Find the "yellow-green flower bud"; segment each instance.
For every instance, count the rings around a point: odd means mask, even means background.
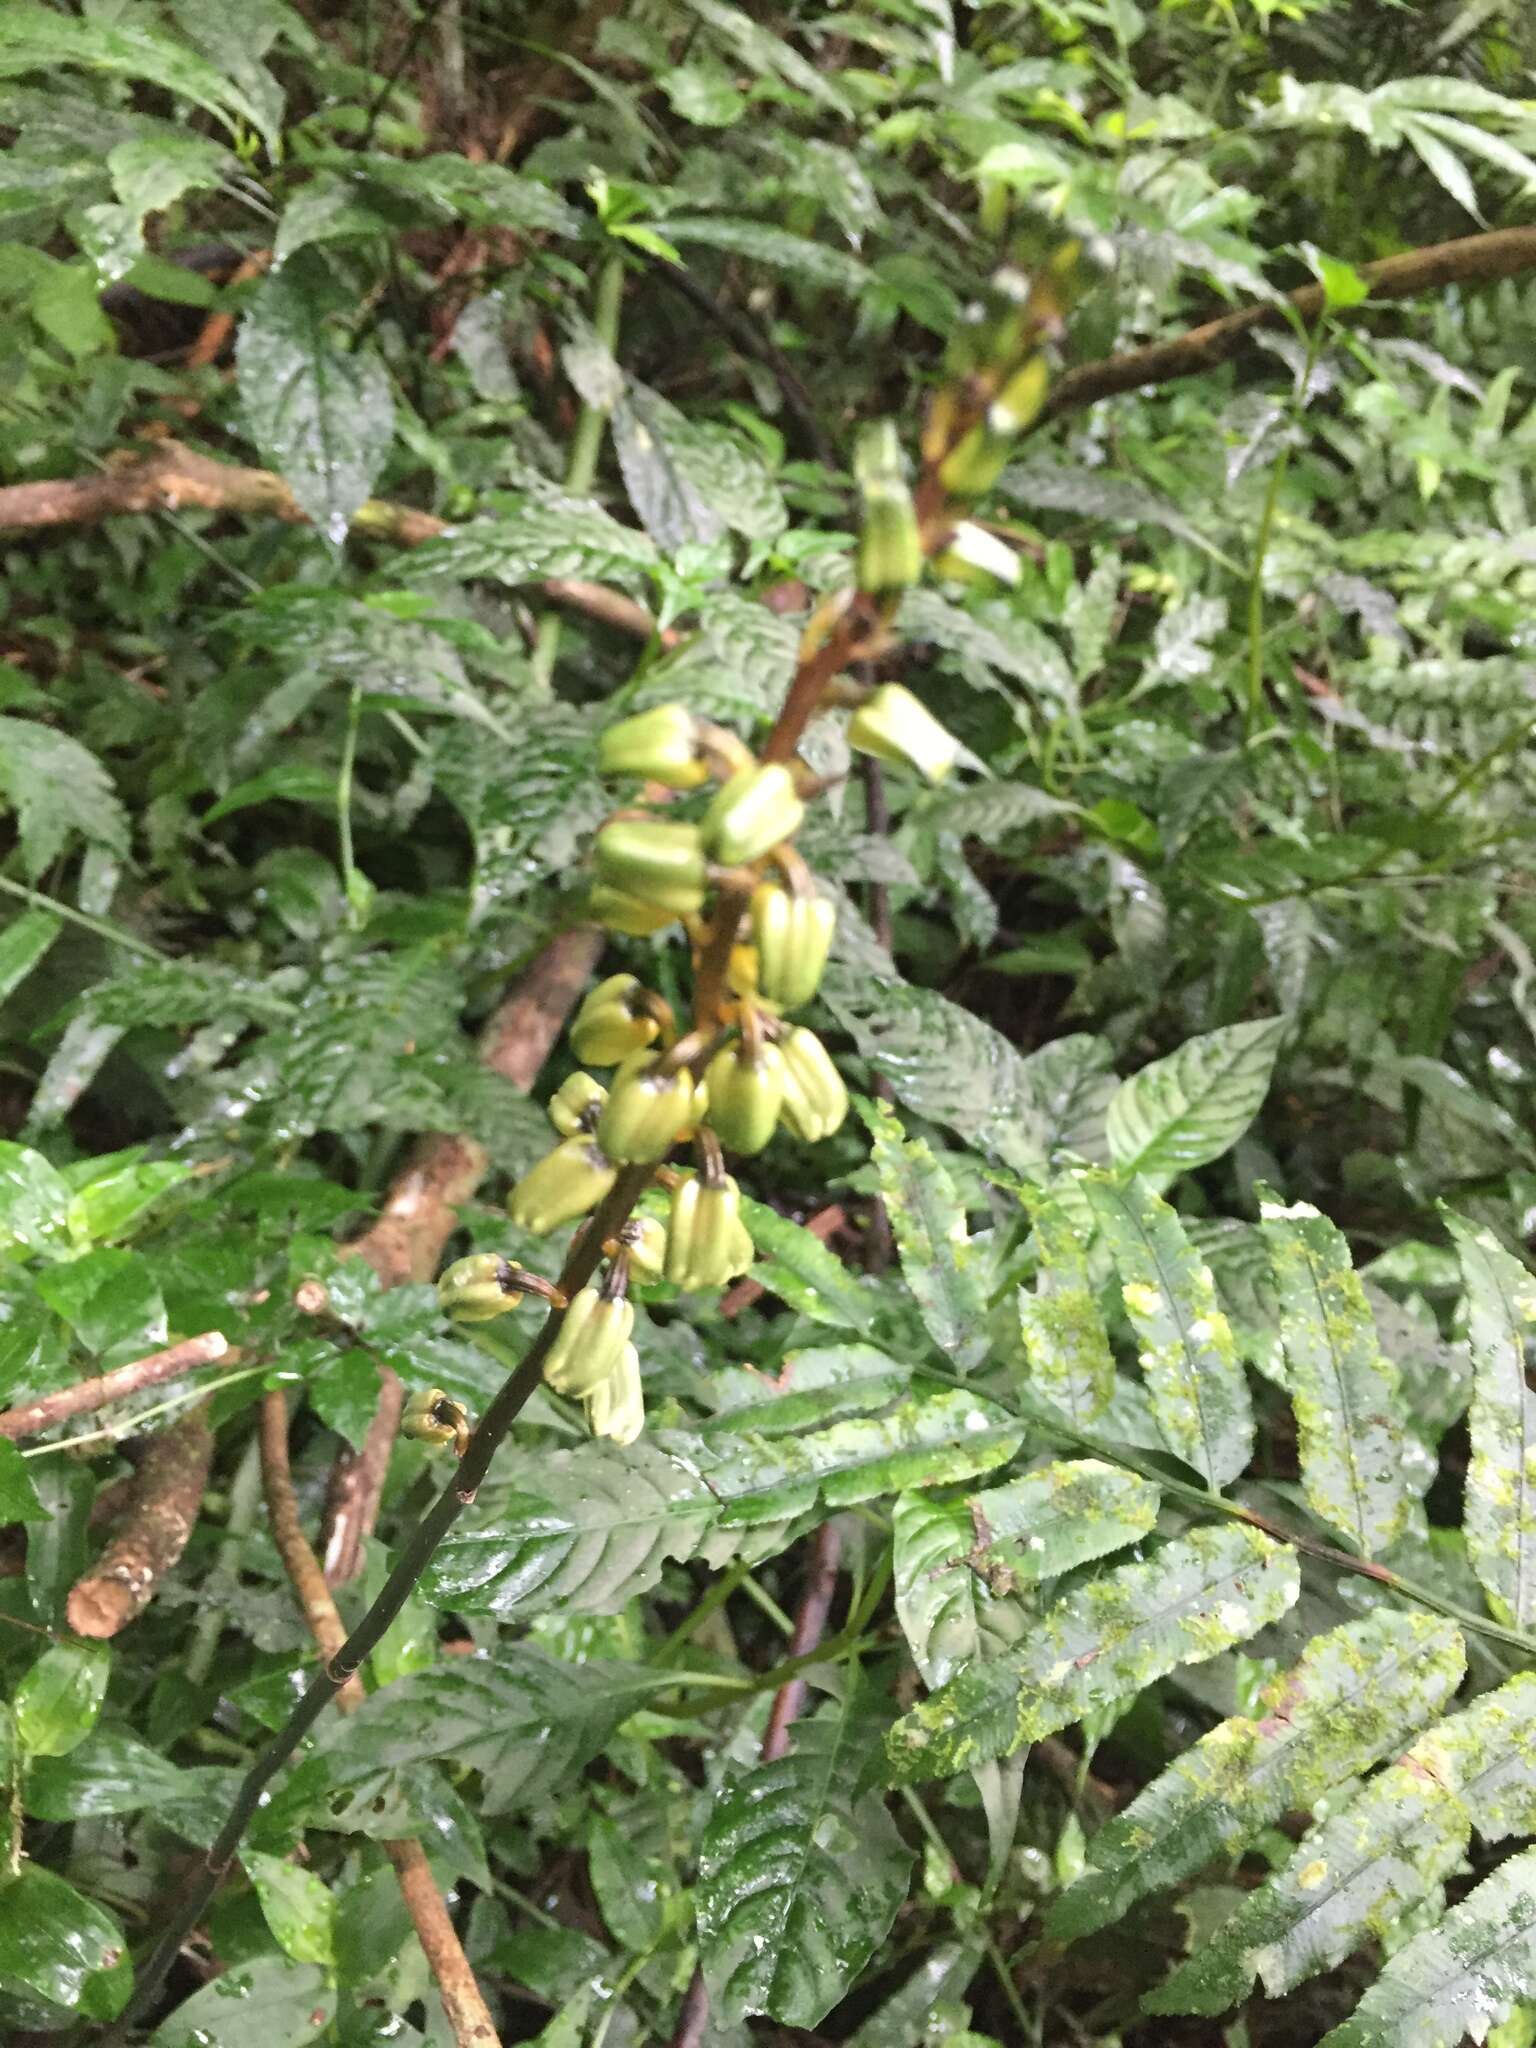
[[[804,816],[804,804],[796,792],[790,770],[782,764],[775,763],[744,769],[723,786],[713,801],[704,821],[704,832],[715,858],[731,866],[756,860],[780,842],[793,837]]]
[[[620,1241],[627,1251],[632,1270],[645,1279],[658,1279],[664,1273],[668,1235],[664,1226],[655,1216],[633,1216],[620,1233]]]
[[[789,1031],[781,1043],[785,1072],[785,1088],[782,1110],[783,1123],[796,1136],[806,1142],[818,1142],[834,1133],[843,1124],[849,1105],[845,1083],[818,1035],[802,1026]]]
[[[625,1164],[661,1160],[690,1125],[694,1115],[694,1083],[686,1066],[669,1072],[658,1071],[660,1056],[653,1052],[640,1052],[630,1055],[619,1068],[597,1126],[597,1140],[605,1154]]]
[[[675,921],[676,913],[669,909],[658,907],[626,892],[595,882],[588,894],[588,911],[593,920],[607,930],[633,937],[650,936]]]
[[[936,573],[950,581],[985,587],[1018,587],[1022,572],[1019,554],[999,536],[972,522],[962,522],[956,527],[943,548],[933,560]]]
[[[705,854],[698,827],[691,824],[652,818],[617,818],[602,827],[595,840],[595,853],[600,884],[675,916],[697,911],[702,906],[705,888]]]
[[[896,683],[881,684],[851,717],[847,739],[855,749],[894,764],[911,766],[933,783],[943,780],[955,765],[960,744],[911,692]]]
[[[666,1278],[685,1291],[721,1287],[749,1267],[754,1255],[750,1237],[741,1221],[739,1189],[734,1179],[727,1175],[717,1184],[693,1176],[681,1182],[673,1194],[668,1230]]]
[[[590,1392],[584,1403],[589,1426],[594,1437],[610,1439],[624,1447],[634,1442],[644,1427],[645,1413],[638,1353],[633,1344],[626,1344],[614,1370]]]
[[[569,1138],[594,1131],[608,1092],[594,1077],[584,1072],[578,1072],[569,1076],[551,1098],[547,1106],[548,1114],[553,1125],[563,1137]]]
[[[544,1381],[557,1393],[584,1399],[619,1366],[633,1328],[634,1307],[627,1299],[609,1295],[590,1285],[573,1297],[543,1366]]]
[[[939,480],[947,492],[956,497],[977,497],[991,489],[1004,469],[1011,453],[1013,434],[1007,427],[995,424],[990,409],[988,417],[970,428],[939,464]]]
[[[870,424],[860,437],[854,464],[862,496],[862,519],[856,570],[859,587],[870,594],[879,594],[904,588],[919,580],[922,566],[922,545],[912,497],[903,473],[899,440],[893,422],[885,420]]]
[[[660,1024],[645,1006],[645,990],[634,975],[620,973],[606,978],[591,990],[582,1003],[570,1032],[572,1048],[583,1063],[601,1066],[615,1065],[632,1053],[653,1044],[659,1034]]]
[[[744,1045],[727,1045],[711,1060],[705,1077],[708,1094],[708,1123],[727,1149],[747,1156],[761,1151],[772,1136],[784,1100],[785,1080],[784,1060],[776,1045],[762,1044],[753,1051]]]
[[[535,1165],[513,1188],[507,1202],[512,1221],[535,1235],[544,1235],[590,1212],[610,1190],[617,1176],[617,1168],[590,1137],[578,1136],[565,1140]]]
[[[1015,436],[1028,428],[1041,413],[1049,391],[1050,377],[1049,365],[1044,355],[1037,354],[1030,357],[1006,382],[989,409],[988,422],[996,432]]]
[[[751,902],[751,922],[757,957],[757,986],[763,997],[785,1009],[794,1009],[811,1000],[820,984],[835,930],[836,914],[832,903],[820,897],[795,894],[774,882],[764,881],[754,890]]]
[[[602,775],[636,775],[680,791],[695,789],[707,780],[708,769],[698,750],[696,723],[692,713],[681,703],[663,704],[620,721],[602,733],[599,743],[599,768]]]
[[[460,1403],[438,1388],[417,1390],[408,1398],[401,1415],[400,1434],[415,1440],[435,1444],[453,1443],[460,1456],[467,1446],[471,1430],[468,1413]]]
[[[461,1258],[445,1269],[438,1282],[439,1303],[445,1313],[456,1321],[466,1323],[488,1321],[517,1308],[523,1297],[520,1270],[496,1253],[478,1253]]]

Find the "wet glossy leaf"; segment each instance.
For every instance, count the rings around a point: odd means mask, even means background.
[[[172,1798],[186,1796],[190,1789],[189,1774],[125,1731],[97,1727],[66,1754],[35,1755],[26,1773],[25,1796],[26,1809],[40,1819],[63,1822],[152,1808],[158,1811]]]
[[[701,1843],[697,1906],[702,1964],[714,2011],[726,2022],[760,2012],[791,2026],[816,2027],[852,1983],[885,1936],[905,1895],[912,1860],[878,1792],[857,1790],[881,1724],[853,1697],[829,1703],[795,1727],[790,1753],[776,1762],[757,1764],[731,1777],[715,1802]]]
[[[12,1704],[13,1724],[22,1754],[41,1757],[64,1757],[91,1733],[100,1711],[111,1669],[111,1651],[105,1644],[70,1641],[54,1644],[29,1668],[18,1683]]]
[[[121,1928],[103,1909],[51,1871],[29,1861],[18,1874],[0,1878],[0,1985],[94,2019],[110,2019],[121,2009],[131,1987],[131,1972],[126,1964],[126,1944]]]
[[[657,1945],[663,1931],[665,1903],[655,1871],[630,1835],[606,1813],[593,1815],[587,1838],[589,1876],[608,1931],[621,1945],[637,1955],[647,1953]]]
[[[0,1524],[46,1521],[48,1513],[39,1498],[25,1459],[20,1451],[9,1438],[0,1438]]]
[[[1196,1255],[1174,1211],[1137,1178],[1123,1186],[1109,1175],[1086,1175],[1081,1183],[1115,1260],[1126,1310],[1140,1343],[1139,1360],[1163,1443],[1218,1488],[1243,1471],[1253,1451],[1253,1417],[1247,1386],[1225,1314],[1219,1307],[1210,1270]]]
[[[1536,1324],[1536,1279],[1486,1231],[1449,1215],[1445,1220],[1457,1244],[1468,1301],[1474,1382],[1469,1421],[1472,1456],[1467,1472],[1465,1522],[1468,1555],[1497,1614],[1517,1627],[1528,1627],[1536,1616],[1536,1399],[1526,1381],[1527,1344]]]
[[[1269,1248],[1277,1294],[1289,1392],[1297,1423],[1302,1483],[1312,1511],[1341,1531],[1363,1556],[1380,1556],[1405,1532],[1413,1508],[1404,1468],[1405,1421],[1396,1369],[1381,1351],[1371,1313],[1341,1232],[1307,1203],[1288,1208],[1264,1199],[1262,1231]]]
[[[389,450],[395,427],[390,381],[382,362],[365,345],[349,353],[342,346],[333,321],[356,312],[350,295],[318,250],[303,250],[266,279],[241,327],[237,355],[239,394],[255,440],[288,483],[305,513],[333,544],[342,542],[356,512],[370,493]]]
[[[930,1687],[943,1684],[959,1667],[977,1658],[1000,1653],[1016,1640],[1023,1621],[1022,1610],[993,1592],[984,1574],[971,1569],[967,1561],[976,1543],[975,1524],[964,1500],[943,1501],[916,1491],[899,1495],[893,1514],[896,1611],[917,1667]]]
[[[1313,1639],[1298,1665],[1266,1686],[1254,1715],[1226,1719],[1202,1738],[1092,1837],[1088,1852],[1091,1868],[1052,1906],[1047,1929],[1059,1939],[1078,1939],[1110,1924],[1150,1891],[1178,1883],[1219,1859],[1235,1856],[1290,1809],[1309,1810],[1328,1789],[1366,1772],[1442,1708],[1462,1678],[1466,1664],[1460,1632],[1439,1617],[1380,1612]]]
[[[1536,1989],[1536,1852],[1535,1848],[1511,1858],[1448,1912],[1441,1924],[1418,1935],[1391,1957],[1350,2018],[1325,2036],[1319,2048],[1454,2048],[1468,2034],[1478,2043],[1486,2039],[1491,2026]]]
[[[716,1500],[683,1459],[667,1456],[647,1437],[626,1451],[598,1442],[551,1453],[501,1453],[494,1483],[446,1537],[427,1568],[422,1591],[438,1605],[473,1613],[526,1617],[552,1610],[580,1613],[610,1613],[656,1584],[665,1562],[693,1556],[716,1518]]]
[[[1108,1131],[1111,1154],[1116,1167],[1141,1175],[1155,1191],[1164,1188],[1180,1175],[1221,1156],[1240,1137],[1262,1105],[1285,1026],[1284,1019],[1268,1019],[1228,1027],[1188,1040],[1175,1053],[1155,1062],[1121,1084],[1108,1107]]]
[[[296,1963],[333,1964],[335,1903],[330,1890],[313,1872],[285,1859],[246,1849],[241,1859],[256,1891],[268,1927],[281,1948]]]
[[[963,1374],[977,1366],[988,1348],[986,1294],[979,1253],[967,1234],[965,1211],[948,1170],[923,1141],[906,1139],[892,1112],[860,1098],[858,1107],[873,1140],[873,1161],[900,1255],[903,1279],[915,1299],[933,1341]]]
[[[1080,1203],[1074,1185],[1066,1183],[1024,1196],[1032,1224],[1039,1272],[1033,1289],[1019,1288],[1016,1298],[1029,1390],[1054,1405],[1079,1427],[1089,1426],[1107,1407],[1114,1387],[1115,1365],[1096,1291],[1090,1277]]]
[[[1183,1663],[1202,1661],[1247,1638],[1291,1606],[1300,1585],[1295,1556],[1248,1527],[1199,1528],[1160,1550],[1151,1561],[1110,1569],[1034,1619],[1027,1641],[1001,1658],[968,1666],[897,1723],[887,1742],[889,1776],[896,1782],[953,1774],[990,1757],[1002,1756],[1133,1693]]]
[[[306,2048],[323,2040],[336,2009],[336,1996],[323,1969],[272,1954],[235,1964],[180,2005],[157,2029],[151,2040],[151,2048],[237,2048]]]

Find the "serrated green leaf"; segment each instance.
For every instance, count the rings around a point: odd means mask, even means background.
[[[965,1211],[948,1170],[923,1141],[907,1139],[891,1111],[859,1097],[857,1107],[872,1137],[875,1169],[900,1256],[903,1278],[937,1347],[948,1355],[962,1374],[975,1368],[988,1350],[986,1293],[978,1254],[967,1233]]]
[[[794,674],[799,638],[797,623],[734,591],[712,593],[695,634],[647,669],[626,702],[626,710],[640,710],[662,702],[684,701],[698,714],[722,722],[749,725],[774,715]]]
[[[1085,1233],[1079,1223],[1080,1206],[1072,1183],[1059,1183],[1040,1192],[1024,1191],[1033,1227],[1039,1269],[1034,1291],[1019,1288],[1016,1298],[1029,1390],[1053,1404],[1080,1428],[1091,1424],[1107,1407],[1114,1388],[1115,1361],[1088,1267]]]
[[[366,347],[347,353],[339,345],[332,318],[355,311],[350,292],[317,251],[302,251],[265,279],[240,329],[237,347],[237,377],[241,401],[255,441],[288,483],[305,514],[334,545],[343,541],[355,513],[367,498],[387,456],[394,435],[394,405],[384,364]]]
[[[1175,1212],[1138,1177],[1124,1186],[1108,1174],[1087,1174],[1080,1181],[1106,1239],[1120,1278],[1122,1298],[1141,1347],[1139,1359],[1158,1429],[1166,1446],[1219,1489],[1244,1469],[1253,1453],[1253,1414],[1248,1389],[1225,1314],[1219,1307],[1210,1270],[1196,1255]]]
[[[115,2018],[131,1990],[132,1973],[126,1962],[127,1949],[121,1928],[102,1908],[48,1869],[28,1861],[19,1872],[0,1879],[0,1983],[9,1993],[34,1997],[92,2020]]]
[[[1516,2002],[1536,1992],[1536,1848],[1509,1859],[1448,1912],[1440,1925],[1426,1930],[1393,1954],[1350,2018],[1324,2036],[1318,2048],[1455,2048],[1467,2034],[1479,2043]]]
[[[679,216],[667,216],[662,225],[667,240],[681,247],[702,245],[744,257],[767,268],[780,270],[809,284],[857,295],[867,287],[870,278],[866,267],[853,256],[785,230],[751,221],[719,216]]]
[[[1235,1856],[1290,1809],[1309,1810],[1328,1789],[1362,1775],[1443,1706],[1462,1679],[1466,1664],[1460,1632],[1443,1618],[1381,1611],[1313,1639],[1298,1665],[1266,1686],[1254,1716],[1235,1716],[1212,1729],[1093,1836],[1088,1852],[1091,1868],[1052,1905],[1046,1931],[1058,1939],[1077,1939],[1109,1925],[1149,1892],[1180,1882],[1216,1860]]]
[[[451,1530],[427,1567],[422,1590],[434,1603],[461,1611],[528,1618],[542,1612],[611,1613],[655,1585],[667,1560],[683,1561],[695,1553],[716,1517],[715,1498],[682,1460],[667,1456],[646,1438],[626,1450],[598,1442],[551,1453],[505,1453],[498,1460],[495,1484]]]
[[[1174,1054],[1154,1062],[1120,1085],[1108,1107],[1108,1139],[1113,1164],[1127,1172],[1137,1172],[1159,1192],[1178,1176],[1221,1156],[1241,1136],[1263,1103],[1286,1020],[1266,1019],[1227,1027],[1187,1040]]]
[[[64,1757],[89,1735],[99,1715],[111,1668],[111,1651],[105,1644],[68,1641],[51,1645],[18,1682],[12,1706],[13,1724],[18,1745],[25,1756]]]
[[[701,1963],[715,2016],[725,2025],[751,2014],[765,2014],[787,2025],[815,2028],[849,1988],[888,1931],[906,1892],[912,1859],[878,1791],[857,1790],[881,1725],[850,1686],[847,1698],[826,1703],[813,1718],[797,1723],[789,1755],[735,1774],[713,1801],[700,1848],[697,1906]]]
[[[108,774],[94,754],[69,735],[28,719],[0,714],[0,796],[15,816],[27,873],[35,880],[55,861],[75,836],[121,857],[128,849],[127,816]]]
[[[1377,1342],[1373,1319],[1341,1232],[1308,1203],[1288,1208],[1263,1199],[1261,1229],[1270,1251],[1291,1400],[1296,1417],[1302,1482],[1309,1505],[1366,1557],[1380,1556],[1406,1531],[1414,1503],[1406,1482],[1403,1457],[1406,1428],[1397,1373]]]
[[[871,1288],[839,1260],[813,1232],[749,1197],[742,1197],[741,1214],[760,1256],[753,1275],[769,1290],[815,1320],[833,1327],[866,1333],[872,1328],[879,1304]]]
[[[1466,1479],[1464,1523],[1468,1556],[1496,1614],[1516,1627],[1527,1628],[1536,1617],[1536,1399],[1526,1381],[1527,1342],[1536,1325],[1536,1279],[1485,1230],[1448,1215],[1446,1222],[1457,1245],[1468,1302],[1474,1382],[1469,1421],[1471,1456]]]
[[[519,586],[553,577],[583,577],[631,585],[656,567],[659,559],[654,543],[642,532],[622,525],[596,502],[551,495],[500,498],[493,513],[466,522],[414,548],[403,571],[412,583],[446,577],[456,582],[481,578]]]
[[[1146,2002],[1149,2011],[1215,2013],[1245,1998],[1256,1973],[1272,1998],[1344,1960],[1367,1937],[1385,1936],[1462,1863],[1474,1820],[1487,1841],[1530,1832],[1536,1824],[1536,1674],[1523,1673],[1422,1734],[1400,1761],[1368,1782],[1353,1800],[1309,1830],[1286,1865],[1250,1896]]]
[[[1295,1554],[1247,1527],[1197,1528],[1144,1563],[1122,1566],[1081,1587],[1035,1619],[1027,1642],[1002,1657],[968,1666],[897,1723],[887,1742],[888,1772],[894,1782],[949,1775],[1013,1751],[1139,1690],[1183,1663],[1200,1662],[1246,1639],[1289,1608],[1300,1589]]]

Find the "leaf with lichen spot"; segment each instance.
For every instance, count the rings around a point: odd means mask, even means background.
[[[1144,1563],[1125,1565],[1077,1589],[1037,1618],[1027,1641],[1001,1658],[968,1666],[894,1725],[887,1742],[888,1776],[894,1782],[949,1775],[1042,1738],[1141,1689],[1182,1664],[1203,1661],[1246,1639],[1292,1606],[1300,1586],[1295,1555],[1248,1526],[1194,1529]]]
[[[1122,1184],[1108,1173],[1089,1173],[1080,1179],[1118,1269],[1125,1306],[1141,1347],[1139,1357],[1157,1427],[1166,1445],[1217,1489],[1243,1471],[1252,1453],[1253,1417],[1247,1385],[1227,1319],[1218,1304],[1211,1271],[1195,1253],[1175,1212],[1139,1177]]]
[[[964,1500],[942,1501],[915,1490],[898,1496],[893,1512],[893,1570],[896,1612],[916,1664],[927,1684],[937,1687],[971,1660],[1000,1654],[1016,1642],[1025,1618],[1020,1604],[994,1592],[985,1575],[969,1569],[967,1561],[975,1543],[975,1525]]]
[[[1368,1558],[1382,1554],[1405,1533],[1414,1506],[1403,1468],[1406,1425],[1396,1369],[1381,1351],[1370,1310],[1341,1232],[1308,1203],[1283,1207],[1260,1188],[1262,1225],[1279,1299],[1280,1323],[1291,1399],[1297,1423],[1302,1486],[1310,1507]]]
[[[1050,1463],[966,1499],[974,1539],[966,1561],[1000,1591],[1063,1575],[1078,1565],[1133,1543],[1150,1532],[1156,1521],[1160,1496],[1153,1482],[1093,1458]]]
[[[1392,1956],[1351,2017],[1324,2037],[1318,2048],[1455,2048],[1469,2033],[1476,2042],[1485,2041],[1491,2027],[1536,1990],[1536,1848],[1509,1859],[1449,1911],[1439,1925],[1424,1931]]]
[[[1039,1271],[1034,1290],[1018,1289],[1017,1306],[1024,1351],[1029,1370],[1028,1389],[1060,1409],[1076,1426],[1090,1425],[1106,1408],[1113,1392],[1115,1368],[1106,1328],[1090,1278],[1083,1234],[1076,1225],[1070,1187],[1058,1182],[1053,1190],[1023,1192],[1031,1216]]]
[[[1510,1625],[1527,1629],[1536,1619],[1536,1401],[1526,1383],[1526,1343],[1536,1329],[1536,1279],[1484,1229],[1447,1214],[1446,1222],[1457,1244],[1468,1302],[1474,1384],[1469,1416],[1471,1455],[1466,1479],[1464,1529],[1468,1556],[1495,1613]]]
[[[1088,1851],[1092,1867],[1060,1897],[1049,1914],[1048,1933],[1070,1940],[1106,1927],[1151,1890],[1177,1883],[1216,1859],[1235,1856],[1290,1809],[1308,1809],[1331,1787],[1354,1778],[1395,1748],[1448,1700],[1466,1669],[1462,1639],[1454,1625],[1439,1617],[1380,1611],[1312,1640],[1297,1667],[1267,1685],[1254,1716],[1234,1716],[1214,1727],[1095,1835]]]
[[[1370,1781],[1350,1803],[1311,1828],[1285,1866],[1247,1899],[1144,2003],[1150,2012],[1215,2014],[1244,1999],[1257,1974],[1271,1998],[1340,1963],[1367,1938],[1381,1940],[1461,1865],[1474,1821],[1486,1841],[1536,1831],[1536,1673],[1522,1673],[1422,1735],[1399,1761]]]
[[[907,1139],[892,1111],[860,1097],[855,1105],[871,1136],[873,1161],[900,1255],[902,1274],[932,1339],[962,1373],[973,1370],[988,1350],[987,1305],[981,1256],[967,1234],[965,1210],[947,1168],[924,1141]]]

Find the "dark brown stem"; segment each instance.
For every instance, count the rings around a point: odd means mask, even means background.
[[[72,1416],[95,1411],[151,1387],[179,1378],[209,1363],[236,1357],[223,1334],[212,1330],[123,1365],[97,1377],[87,1379],[0,1414],[0,1437],[15,1439],[37,1434]]]
[[[818,1529],[813,1549],[810,1571],[796,1615],[788,1650],[789,1658],[809,1656],[822,1641],[835,1592],[841,1556],[841,1540],[835,1523],[827,1521]],[[788,1751],[791,1727],[802,1711],[806,1689],[805,1679],[797,1675],[780,1687],[774,1698],[760,1752],[763,1763],[776,1762]],[[705,2040],[709,2014],[708,1999],[701,1968],[696,1968],[687,1990],[669,2048],[700,2048]]]
[[[67,1599],[67,1621],[77,1635],[98,1639],[111,1638],[147,1608],[163,1578],[178,1563],[198,1518],[215,1443],[203,1402],[153,1439],[134,1480],[133,1492],[118,1533],[93,1568],[76,1581]]]
[[[500,2048],[499,2037],[421,1845],[412,1839],[383,1843],[437,1985],[458,2048]],[[263,1483],[273,1541],[303,1610],[305,1622],[324,1658],[333,1659],[345,1642],[346,1630],[313,1549],[305,1536],[291,1476],[288,1414],[285,1394],[278,1388],[263,1395],[260,1430]],[[360,1680],[354,1675],[338,1691],[335,1704],[344,1714],[360,1706],[366,1696]]]

